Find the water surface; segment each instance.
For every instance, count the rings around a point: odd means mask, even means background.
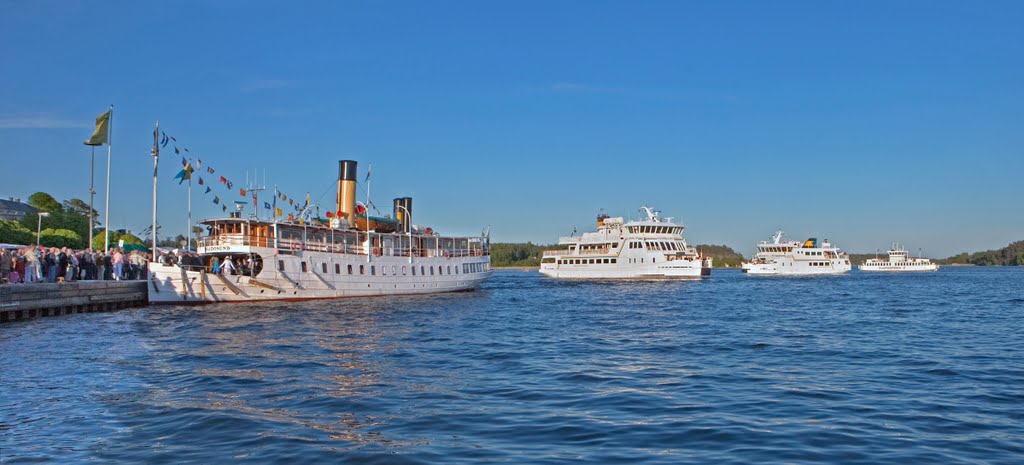
[[[289,304],[231,304],[196,307],[159,307],[39,319],[0,326],[0,463],[284,463],[307,462],[392,463],[1021,463],[1024,447],[1024,270],[1009,268],[946,268],[931,274],[860,274],[815,278],[752,277],[717,269],[709,280],[679,282],[562,282],[519,271],[500,271],[478,292],[431,296],[339,300]]]

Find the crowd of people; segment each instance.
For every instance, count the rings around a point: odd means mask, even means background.
[[[252,276],[258,273],[263,263],[259,261],[254,262],[250,256],[216,256],[208,257],[205,261],[197,254],[175,250],[168,253],[161,253],[157,261],[165,266],[177,265],[184,269],[193,271],[203,269],[210,273],[216,274]]]
[[[66,248],[48,248],[40,246],[28,246],[23,248],[7,249],[0,250],[0,283],[18,283],[59,282],[85,280],[130,280],[145,279],[148,273],[149,254],[133,250],[129,252],[117,247],[111,248],[107,252],[82,250],[73,250]]]

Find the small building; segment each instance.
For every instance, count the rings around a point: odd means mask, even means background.
[[[29,205],[22,202],[20,198],[10,197],[6,200],[0,198],[0,219],[5,220],[20,220],[27,214],[35,214],[37,209]]]

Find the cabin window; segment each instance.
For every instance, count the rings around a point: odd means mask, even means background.
[[[468,264],[463,264],[463,273],[468,273]]]
[[[415,266],[412,266],[411,268],[411,272],[413,276],[416,276],[416,270]]]
[[[451,274],[451,266],[449,266],[451,265],[447,266],[447,274]]]
[[[406,275],[407,273],[407,268],[408,267],[404,266],[402,268],[402,275]]]
[[[325,263],[322,263],[322,273],[326,274],[328,272],[327,269],[327,263],[323,262]]]
[[[611,260],[611,264],[615,264],[617,263],[617,259],[616,258],[612,258]]]
[[[335,274],[340,274],[340,264],[335,264]]]
[[[283,260],[278,260],[278,270],[280,271],[284,271],[285,268]]]
[[[426,275],[425,270],[426,269],[422,266],[421,265],[420,273],[425,276]]]
[[[397,275],[397,270],[396,266],[392,265],[391,269],[392,275]]]
[[[371,266],[370,269],[371,275],[375,275],[375,266]]]
[[[359,269],[361,275],[365,274],[365,265],[361,265],[360,264]]]
[[[385,276],[388,274],[387,271],[387,266],[382,266],[382,275],[386,275]]]
[[[301,262],[301,271],[303,272],[307,272],[308,270],[307,266],[307,262],[303,262],[305,261]]]
[[[433,265],[430,269],[430,275],[434,275],[435,274],[434,272],[434,268]]]
[[[353,273],[353,265],[349,264],[348,266],[347,264],[347,271],[349,275],[352,275]]]

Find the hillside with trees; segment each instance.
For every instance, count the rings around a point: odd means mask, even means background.
[[[560,249],[565,247],[556,245],[540,245],[529,242],[525,243],[491,243],[491,261],[493,267],[539,267],[543,251]],[[723,245],[697,245],[696,248],[703,253],[713,257],[715,267],[738,267],[743,257],[732,249]]]
[[[991,266],[1024,266],[1024,241],[1016,241],[1001,249],[970,253],[965,252],[944,259],[938,260],[938,264],[951,265],[968,265]]]

